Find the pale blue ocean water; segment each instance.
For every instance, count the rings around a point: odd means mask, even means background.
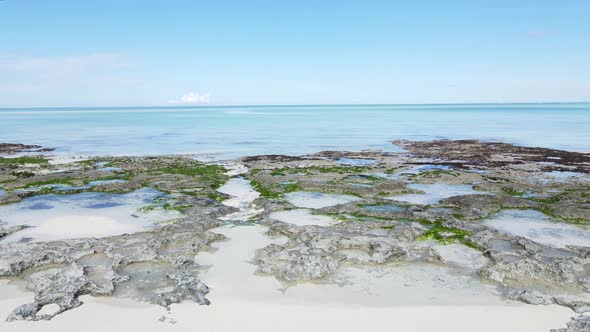
[[[216,159],[225,159],[248,155],[276,153],[294,155],[329,150],[357,150],[378,148],[388,151],[397,150],[389,141],[396,139],[427,140],[444,138],[453,139],[473,138],[502,141],[530,146],[539,146],[590,152],[590,103],[571,103],[567,104],[481,104],[459,105],[421,105],[279,106],[151,108],[90,108],[0,109],[0,142],[14,142],[40,145],[57,148],[56,154],[107,155],[130,155],[192,153]]]

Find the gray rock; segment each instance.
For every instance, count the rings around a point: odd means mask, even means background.
[[[574,318],[569,322],[567,323],[567,327],[565,328],[556,329],[552,329],[551,332],[590,332],[590,316],[581,315]]]

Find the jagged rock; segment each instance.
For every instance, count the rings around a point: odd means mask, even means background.
[[[13,154],[23,152],[49,152],[55,150],[54,148],[45,148],[39,145],[28,145],[17,143],[0,143],[0,154]]]
[[[574,318],[569,322],[567,323],[567,327],[565,328],[557,329],[553,329],[549,331],[554,332],[590,332],[590,316],[582,315],[581,315]]]
[[[383,264],[394,261],[423,262],[448,265],[461,273],[480,276],[497,283],[507,298],[533,304],[560,304],[581,313],[589,310],[586,294],[590,292],[590,248],[581,246],[552,247],[520,237],[498,232],[477,220],[507,208],[534,209],[572,222],[589,219],[587,176],[560,182],[543,173],[548,170],[566,170],[587,173],[590,166],[590,155],[564,151],[521,147],[500,143],[469,141],[401,142],[413,154],[397,154],[374,151],[352,152],[327,152],[297,157],[276,155],[247,157],[241,160],[253,169],[243,175],[257,182],[267,192],[253,202],[262,210],[260,221],[270,227],[270,234],[285,237],[287,241],[261,248],[254,259],[260,271],[291,283],[326,278],[346,264]],[[193,170],[204,165],[188,156],[155,156],[151,157],[110,157],[101,159],[119,170],[101,171],[94,162],[65,165],[43,165],[21,178],[11,172],[26,172],[29,166],[15,165],[0,169],[0,179],[4,182],[0,205],[49,192],[47,188],[33,189],[39,183],[65,180],[79,186],[97,177],[126,178],[128,182],[106,183],[83,191],[128,192],[147,185],[170,194],[169,208],[184,210],[184,217],[149,231],[98,239],[82,239],[42,243],[0,243],[0,276],[27,276],[28,286],[35,294],[35,302],[17,307],[8,320],[50,319],[55,315],[80,305],[79,296],[84,294],[125,296],[165,306],[185,300],[207,305],[208,287],[198,278],[201,267],[195,263],[195,256],[223,237],[208,230],[221,224],[219,218],[239,210],[219,203],[230,196],[215,191],[230,176],[216,169],[204,169],[206,176]],[[294,189],[358,195],[359,201],[313,210],[343,221],[331,226],[299,226],[271,220],[269,213],[296,207],[280,198]],[[450,197],[429,205],[419,205],[388,199],[397,194],[421,194],[406,185],[410,183],[472,184],[481,194]],[[375,162],[365,167],[345,167],[338,158],[371,158]],[[587,331],[588,321],[581,315],[560,332]],[[404,172],[425,165],[445,166],[453,169],[413,174]],[[366,205],[395,205],[397,209],[367,210]],[[0,238],[22,228],[0,226]],[[566,296],[563,289],[581,296]],[[454,241],[455,251],[444,245]],[[456,238],[456,232],[467,234]],[[427,231],[438,228],[434,235]]]

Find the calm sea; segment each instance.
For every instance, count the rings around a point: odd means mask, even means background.
[[[400,105],[274,106],[166,108],[82,108],[0,109],[0,142],[14,142],[56,147],[59,154],[105,155],[132,155],[189,153],[201,155],[205,159],[224,159],[247,155],[276,153],[283,154],[299,154],[328,150],[357,150],[378,148],[389,151],[397,150],[389,142],[395,139],[427,140],[444,138],[453,139],[473,138],[504,141],[524,145],[590,151],[590,103],[559,104],[481,104],[459,105]]]

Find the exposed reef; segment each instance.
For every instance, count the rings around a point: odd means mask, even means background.
[[[39,145],[29,145],[14,143],[0,143],[0,154],[6,154],[25,153],[29,153],[33,152],[40,153],[54,151],[54,148],[49,148],[43,147]]]
[[[274,276],[288,285],[315,280],[324,280],[344,266],[380,265],[398,262],[446,265],[458,273],[496,284],[504,298],[537,305],[556,304],[568,307],[580,314],[590,312],[590,248],[585,241],[590,238],[590,158],[587,154],[557,150],[523,147],[504,143],[464,140],[423,142],[397,141],[406,151],[401,153],[385,153],[374,150],[355,152],[328,151],[304,156],[267,155],[247,157],[221,164],[204,164],[187,156],[107,157],[56,165],[43,156],[26,156],[27,160],[5,158],[0,165],[0,208],[41,195],[68,195],[87,192],[103,192],[115,195],[131,193],[142,188],[151,188],[163,193],[157,200],[146,202],[141,211],[166,210],[178,212],[178,216],[140,232],[100,238],[78,238],[40,243],[23,237],[18,241],[4,241],[24,233],[31,225],[0,223],[0,276],[14,277],[35,293],[35,302],[18,307],[8,319],[45,320],[80,305],[79,296],[87,294],[129,297],[165,306],[185,300],[207,304],[208,287],[197,277],[202,269],[194,257],[224,237],[209,230],[224,224],[260,223],[269,227],[268,235],[284,237],[285,241],[260,248],[254,261],[260,273]],[[567,328],[554,331],[588,331],[588,316],[581,315],[570,322]],[[566,241],[569,233],[576,241]]]

